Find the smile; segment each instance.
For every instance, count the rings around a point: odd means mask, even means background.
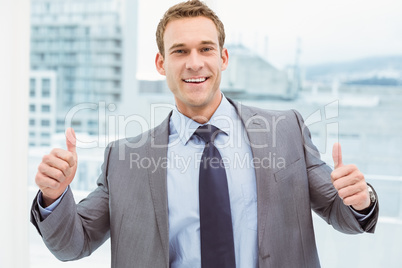
[[[205,77],[202,77],[204,78],[194,78],[183,80],[184,82],[189,83],[200,83],[204,82],[209,78]]]

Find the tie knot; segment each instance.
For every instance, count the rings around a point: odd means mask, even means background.
[[[197,135],[205,141],[205,143],[213,142],[216,137],[218,134],[218,133],[222,132],[220,129],[210,124],[209,124],[198,127],[198,128],[195,132],[196,136]]]

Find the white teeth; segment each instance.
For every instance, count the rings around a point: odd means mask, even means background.
[[[196,79],[188,79],[184,81],[187,82],[194,82],[192,83],[197,82],[195,83],[203,82],[207,79],[205,78],[198,78]]]

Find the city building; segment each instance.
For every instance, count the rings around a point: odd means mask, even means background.
[[[35,71],[40,70],[53,70],[56,74],[56,132],[64,132],[66,124],[65,120],[66,114],[77,105],[83,106],[76,111],[73,118],[67,124],[72,126],[78,131],[86,132],[95,135],[107,127],[98,114],[99,102],[112,103],[121,103],[123,92],[123,84],[131,85],[130,89],[135,92],[135,76],[124,75],[123,54],[125,61],[136,62],[136,31],[137,1],[103,0],[31,0],[31,69]],[[130,71],[136,73],[136,66],[132,65]],[[134,80],[134,82],[123,81],[123,76],[127,79]],[[125,17],[125,12],[131,15]]]
[[[260,56],[242,45],[230,44],[227,47],[230,57],[230,63],[227,69],[222,74],[221,89],[228,97],[240,97],[244,99],[266,97],[284,99],[293,99],[297,97],[297,94],[300,89],[299,86],[298,70],[297,66],[290,67],[285,70],[279,70],[272,65]]]
[[[56,108],[56,73],[53,71],[30,71],[29,96],[28,100],[29,104],[29,121],[28,125],[29,137],[28,135],[29,142],[29,146],[50,146],[51,138],[55,132],[56,124],[55,110]]]
[[[154,80],[156,79],[149,80],[145,79],[141,79],[138,81],[139,87],[139,93],[142,94],[171,94],[171,92],[167,85],[166,80],[164,79],[160,79]]]

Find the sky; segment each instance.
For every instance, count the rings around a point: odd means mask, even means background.
[[[299,40],[301,51],[299,62],[303,65],[312,65],[321,63],[345,61],[374,56],[391,55],[402,55],[402,0],[339,0],[335,1],[317,0],[249,0],[245,1],[237,0],[206,0],[205,2],[213,9],[224,23],[227,37],[226,44],[240,42],[266,59],[276,67],[280,69],[295,62],[297,45]],[[182,1],[178,0],[139,0],[139,11],[138,48],[139,56],[138,71],[140,76],[153,77],[158,77],[154,64],[155,55],[157,51],[155,40],[155,32],[157,24],[165,11],[171,6]],[[229,51],[229,65],[230,63],[230,49]]]

